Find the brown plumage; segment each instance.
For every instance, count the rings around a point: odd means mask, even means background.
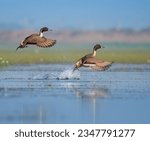
[[[90,67],[95,70],[99,70],[103,71],[106,70],[111,66],[112,62],[100,60],[94,57],[90,57],[85,59],[83,64],[80,66],[86,67]]]
[[[28,46],[26,45],[38,45],[36,46],[44,48],[51,47],[56,43],[56,40],[48,39],[43,36],[43,32],[49,31],[48,30],[48,28],[47,27],[43,27],[42,29],[41,27],[39,34],[33,34],[27,37],[21,42],[19,47],[18,46],[16,50],[20,49],[19,48],[24,48]]]
[[[96,55],[96,51],[101,48],[105,48],[99,44],[96,44],[93,48],[93,52],[89,54],[88,54],[81,58],[82,59],[88,58],[91,57],[95,57]]]
[[[96,58],[95,59],[96,54],[96,50],[100,48],[103,48],[98,44],[96,45],[95,45],[93,49],[93,53],[86,55],[78,60],[75,65],[74,69],[73,70],[74,72],[77,68],[78,69],[81,67],[89,67],[96,70],[101,70],[103,71],[109,68],[113,62],[106,61],[100,60]]]

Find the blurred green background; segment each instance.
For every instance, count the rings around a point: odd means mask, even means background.
[[[86,44],[61,44],[57,43],[54,47],[46,49],[41,49],[37,47],[31,47],[33,46],[23,49],[21,49],[16,52],[15,50],[17,45],[16,44],[12,45],[0,45],[2,46],[0,50],[0,57],[1,65],[16,64],[25,64],[46,63],[73,63],[86,54],[92,52],[92,48],[94,47]],[[104,48],[97,51],[97,58],[104,60],[113,61],[117,63],[150,63],[150,44],[148,43],[138,43],[134,44],[122,43],[103,43]],[[5,47],[5,48],[2,47],[6,46]]]

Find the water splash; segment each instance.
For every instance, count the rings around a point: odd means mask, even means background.
[[[73,70],[72,69],[68,69],[60,73],[60,75],[56,78],[59,80],[63,80],[74,79],[79,80],[80,78],[80,72],[79,71],[73,72]]]

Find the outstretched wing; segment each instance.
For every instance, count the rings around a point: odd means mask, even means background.
[[[90,68],[97,70],[105,71],[106,70],[111,66],[113,62],[105,61],[99,63],[98,61],[96,64],[96,66]]]
[[[97,59],[93,57],[91,58],[87,58],[84,63],[84,64],[93,64],[93,66],[91,65],[91,68],[97,70],[101,70],[102,71],[106,70],[110,67],[113,62],[105,61]]]
[[[55,43],[56,45],[56,40],[48,39],[44,37],[41,38],[40,36],[36,43],[37,45],[38,46],[43,48],[52,47]]]

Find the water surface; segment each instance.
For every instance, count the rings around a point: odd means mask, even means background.
[[[83,68],[72,75],[70,73],[73,66],[69,64],[40,64],[38,65],[25,65],[11,66],[0,70],[0,123],[150,123],[150,112],[149,108],[150,106],[150,65],[148,64],[135,65],[131,64],[113,64],[109,70],[104,72],[89,70],[91,69]],[[69,79],[65,79],[66,75]]]

